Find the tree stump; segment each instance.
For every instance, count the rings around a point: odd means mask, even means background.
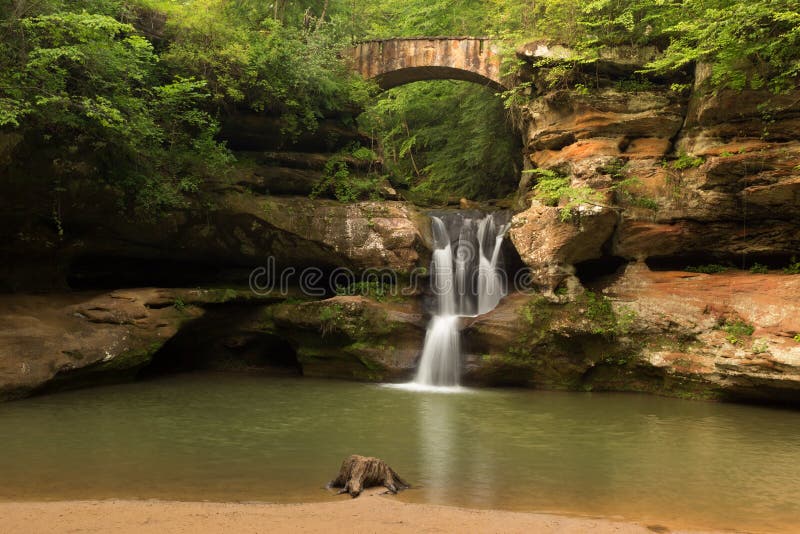
[[[375,486],[384,486],[390,493],[395,494],[399,491],[411,487],[398,474],[383,461],[377,458],[357,455],[351,455],[344,460],[336,478],[328,484],[328,488],[342,488],[337,494],[348,493],[354,498],[359,496],[363,489]]]

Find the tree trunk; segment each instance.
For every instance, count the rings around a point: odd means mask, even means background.
[[[400,476],[383,461],[377,458],[357,455],[351,455],[343,461],[337,477],[328,484],[328,488],[342,488],[337,494],[348,493],[354,498],[359,496],[363,489],[375,486],[384,486],[390,493],[395,494],[399,491],[411,487]]]

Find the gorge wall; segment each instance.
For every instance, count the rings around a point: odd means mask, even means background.
[[[526,384],[569,389],[620,389],[726,398],[799,401],[800,337],[799,277],[782,271],[800,251],[800,92],[777,95],[765,90],[718,90],[709,83],[710,69],[704,64],[674,80],[649,79],[634,72],[643,64],[628,52],[599,62],[591,74],[592,85],[558,89],[547,88],[547,69],[528,47],[520,53],[531,61],[528,76],[536,95],[521,109],[528,169],[545,169],[564,179],[570,189],[590,200],[570,208],[569,190],[553,203],[542,200],[531,185],[536,171],[523,177],[520,188],[522,210],[514,218],[509,235],[544,295],[509,297],[499,309],[473,322],[472,377],[478,382]],[[710,269],[721,273],[686,272]]]
[[[518,52],[528,63],[522,78],[532,89],[516,115],[522,126],[526,163],[508,236],[515,254],[529,268],[534,290],[509,294],[492,313],[464,321],[468,382],[483,385],[518,385],[559,389],[644,391],[679,396],[800,403],[800,276],[782,273],[800,247],[800,92],[778,95],[760,91],[720,91],[710,88],[706,66],[666,79],[639,77],[637,57],[621,53],[591,67],[592,84],[550,87],[538,44]],[[335,119],[323,122],[320,134],[287,146],[264,117],[233,116],[224,131],[241,162],[230,174],[205,185],[199,200],[154,222],[133,222],[120,215],[108,191],[89,190],[82,180],[72,180],[60,196],[60,231],[52,223],[51,206],[18,170],[4,178],[2,199],[2,318],[0,331],[0,398],[14,398],[54,389],[130,379],[143,373],[203,368],[253,370],[366,380],[401,380],[411,376],[424,339],[425,314],[422,291],[387,298],[374,295],[335,295],[329,286],[318,295],[253,293],[246,287],[250,271],[274,256],[280,268],[354,269],[387,268],[405,275],[430,263],[430,227],[424,211],[387,190],[383,200],[349,203],[307,197],[334,151],[360,134]],[[568,188],[554,199],[542,199],[535,189],[544,169]],[[730,263],[732,267],[715,275],[686,271],[686,267]],[[2,133],[0,160],[11,158],[14,139]],[[571,202],[575,191],[589,202]]]

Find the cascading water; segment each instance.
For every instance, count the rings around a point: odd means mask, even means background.
[[[507,290],[499,267],[501,246],[508,224],[500,221],[507,215],[500,213],[478,217],[460,213],[432,217],[434,248],[431,274],[433,291],[436,296],[436,310],[427,330],[420,364],[413,384],[419,386],[458,386],[461,370],[460,337],[459,326],[461,317],[482,314],[494,309]]]

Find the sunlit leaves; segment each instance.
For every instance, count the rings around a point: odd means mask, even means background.
[[[379,139],[384,166],[389,172],[392,181],[397,185],[410,188],[423,198],[436,202],[453,195],[462,195],[472,198],[499,197],[511,192],[518,179],[516,164],[518,151],[513,134],[506,123],[506,114],[501,100],[491,91],[470,83],[440,81],[416,83],[397,88],[383,95],[359,120],[363,129]]]

